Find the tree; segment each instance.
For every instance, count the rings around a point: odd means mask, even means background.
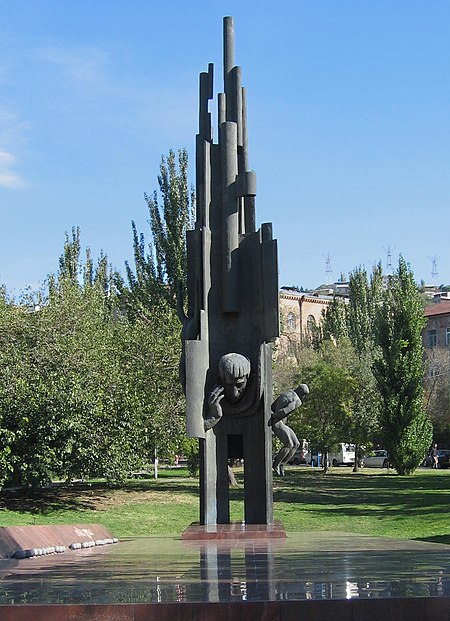
[[[139,444],[139,426],[132,408],[132,394],[123,389],[126,377],[119,362],[117,335],[120,327],[114,322],[110,300],[106,298],[100,284],[83,290],[72,276],[59,276],[56,286],[46,302],[36,310],[21,306],[12,306],[3,313],[0,361],[0,409],[3,428],[9,431],[9,471],[6,476],[16,484],[34,486],[47,483],[55,476],[70,479],[75,477],[104,476],[111,480],[121,478],[140,455],[135,446]]]
[[[157,450],[160,457],[182,453],[181,446],[185,433],[185,405],[183,392],[178,380],[178,373],[180,349],[178,330],[178,321],[174,310],[160,307],[156,309],[149,309],[145,315],[134,320],[122,318],[122,328],[125,332],[122,338],[123,346],[120,352],[122,368],[127,369],[126,388],[127,394],[133,395],[134,403],[133,407],[139,421],[140,444],[147,459]]]
[[[347,441],[351,410],[356,385],[354,379],[344,365],[340,350],[330,341],[325,341],[317,351],[310,350],[297,369],[297,377],[290,387],[303,383],[308,385],[310,393],[302,406],[291,415],[289,423],[299,437],[308,438],[311,444],[321,451],[324,456],[323,462],[324,472],[328,471],[328,453],[340,442]]]
[[[334,296],[329,306],[328,306],[323,314],[322,330],[322,339],[332,339],[336,341],[340,339],[348,337],[349,332],[347,306],[343,298],[338,296]]]
[[[334,340],[340,353],[341,363],[354,379],[356,388],[349,420],[349,440],[355,443],[355,452],[359,455],[361,446],[370,443],[373,433],[377,427],[380,402],[372,369],[372,365],[379,352],[374,344],[374,332],[375,312],[380,303],[382,288],[382,274],[381,265],[376,265],[369,280],[366,270],[361,267],[355,268],[349,275],[349,298],[347,304],[341,298],[335,297],[324,317],[323,336]],[[358,459],[355,459],[354,471],[358,471]]]
[[[189,188],[187,175],[188,163],[187,151],[183,149],[178,151],[177,161],[174,151],[170,150],[167,159],[162,155],[158,180],[160,199],[156,190],[151,196],[144,194],[150,215],[151,242],[146,246],[144,234],[138,233],[135,223],[132,221],[134,262],[134,270],[126,263],[127,284],[117,278],[121,300],[129,318],[133,321],[153,322],[156,317],[172,330],[171,337],[179,333],[176,325],[176,316],[183,324],[185,320],[185,306],[187,270],[186,230],[192,228],[195,199],[193,189]],[[167,388],[172,400],[168,407],[177,410],[183,402],[182,391],[177,381],[173,378],[172,386]],[[181,357],[181,343],[179,339],[177,344],[173,343],[171,353],[178,361],[176,367],[178,371]],[[159,429],[160,443],[164,436],[163,429]],[[161,407],[169,404],[161,401]]]
[[[170,306],[176,310],[184,306],[187,273],[186,246],[185,233],[188,228],[192,228],[195,199],[193,189],[189,188],[187,175],[188,163],[187,151],[183,149],[178,151],[178,169],[174,151],[170,149],[167,158],[162,156],[158,181],[161,199],[161,205],[156,191],[151,195],[144,194],[149,211],[151,235],[151,243],[146,246],[144,235],[138,232],[134,222],[132,222],[134,258],[134,271],[126,264],[128,287],[122,286],[122,290],[130,305],[148,308],[158,305],[161,298],[166,299]]]
[[[390,459],[399,474],[411,474],[421,462],[432,440],[432,426],[423,406],[423,390],[424,360],[421,333],[425,321],[422,307],[411,270],[402,257],[400,257],[397,273],[389,279],[382,305],[378,306],[376,314],[376,344],[380,347],[381,355],[374,363],[375,375],[382,399],[382,407],[380,417],[381,434],[385,448],[389,451]]]
[[[67,235],[58,275],[49,278],[50,288],[48,296],[38,305],[32,303],[14,305],[0,298],[0,486],[6,479],[19,485],[34,486],[49,482],[55,476],[66,479],[102,476],[113,482],[122,479],[127,473],[148,463],[156,445],[162,457],[179,450],[184,427],[182,391],[177,382],[179,347],[176,313],[162,300],[159,308],[148,310],[145,316],[130,320],[119,308],[106,256],[102,255],[95,265],[88,252],[85,263],[80,262],[80,229],[73,229],[71,239]]]
[[[348,338],[358,354],[373,350],[375,312],[381,301],[383,281],[381,265],[379,264],[374,267],[369,281],[366,269],[357,266],[350,274],[349,281],[349,296],[347,301],[338,296],[334,297],[330,305],[325,312],[322,330],[323,338],[331,338],[337,341],[344,338]]]
[[[346,369],[335,365],[323,358],[314,365],[302,369],[302,380],[310,387],[310,393],[301,412],[307,435],[311,443],[322,452],[324,473],[326,474],[328,469],[328,455],[337,444],[345,439],[351,409],[352,397],[355,386],[354,380]]]
[[[356,268],[351,272],[349,280],[348,335],[356,355],[350,356],[349,365],[358,387],[356,391],[352,410],[350,432],[350,438],[355,444],[355,459],[354,472],[358,472],[359,462],[358,456],[361,452],[361,446],[369,444],[378,425],[378,417],[380,406],[380,400],[372,370],[372,366],[379,353],[374,344],[374,326],[376,310],[380,303],[382,292],[382,284],[383,280],[381,264],[377,264],[373,269],[369,280],[366,270],[361,267]]]
[[[354,381],[354,390],[347,425],[347,440],[355,445],[355,462],[353,471],[357,473],[359,466],[358,456],[362,451],[362,447],[369,445],[378,429],[378,419],[381,403],[380,396],[372,369],[373,361],[372,351],[366,350],[358,353],[349,341],[341,340],[336,348],[340,361],[340,365],[347,369]]]
[[[66,231],[63,252],[59,259],[59,270],[57,275],[51,274],[47,277],[49,293],[50,297],[56,295],[59,289],[60,289],[69,283],[78,288],[85,291],[89,288],[96,286],[102,291],[105,298],[110,298],[115,299],[117,292],[115,284],[119,275],[112,268],[108,262],[107,256],[101,251],[98,259],[95,265],[91,255],[90,247],[86,247],[84,263],[82,260],[81,253],[81,232],[80,227],[73,226],[71,232],[71,237]]]
[[[349,282],[348,328],[349,337],[358,354],[371,350],[373,348],[374,332],[374,320],[377,303],[380,298],[381,288],[381,265],[374,268],[369,284],[368,276],[365,269],[361,267],[356,268],[350,275]]]
[[[276,352],[273,363],[273,370],[272,374],[273,382],[273,391],[274,395],[278,395],[287,390],[295,387],[299,382],[299,369],[315,363],[317,359],[317,352],[305,343],[293,342],[289,352],[291,355],[286,356],[281,353]]]

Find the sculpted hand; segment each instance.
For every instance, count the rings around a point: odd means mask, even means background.
[[[208,417],[204,421],[204,429],[209,430],[217,424],[221,418],[223,413],[220,403],[224,396],[224,390],[222,386],[216,386],[211,392],[208,399],[208,407],[209,413]]]
[[[216,386],[211,392],[208,401],[209,413],[212,418],[219,420],[222,416],[222,408],[220,402],[224,396],[224,388],[221,386]]]

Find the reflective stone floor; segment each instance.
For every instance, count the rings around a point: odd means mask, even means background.
[[[20,560],[0,560],[0,604],[85,604],[273,601],[324,600],[411,597],[450,597],[450,546],[428,543],[337,533],[288,533],[287,540],[184,542],[174,537],[152,537],[123,540],[119,544],[51,556]]]

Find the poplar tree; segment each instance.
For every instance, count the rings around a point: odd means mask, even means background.
[[[118,287],[124,307],[131,321],[140,321],[150,324],[160,321],[171,328],[170,351],[170,357],[176,359],[176,364],[171,366],[171,370],[183,377],[181,343],[177,334],[178,318],[184,325],[187,270],[186,230],[192,228],[195,201],[194,192],[188,182],[188,157],[186,149],[179,149],[176,157],[174,150],[169,150],[167,158],[162,156],[158,180],[159,192],[155,190],[152,195],[144,194],[149,213],[150,241],[146,242],[144,234],[139,232],[132,221],[134,269],[126,262],[127,285],[118,278]],[[161,450],[164,437],[178,426],[172,424],[168,427],[169,421],[174,412],[178,414],[185,404],[181,386],[177,381],[173,381],[166,394],[162,387],[165,383],[161,380],[161,407],[156,410],[162,417],[152,419],[152,424],[147,427],[156,452]],[[159,443],[155,440],[158,436],[162,439]],[[178,417],[178,423],[185,420]],[[172,400],[172,407],[167,403]]]
[[[169,150],[168,158],[162,157],[158,179],[159,193],[155,190],[152,195],[144,194],[148,207],[151,236],[150,243],[146,243],[144,234],[138,232],[136,225],[132,222],[134,260],[134,271],[127,262],[126,267],[128,287],[121,286],[130,306],[147,308],[159,305],[161,298],[165,299],[174,310],[179,310],[184,305],[187,272],[186,245],[185,233],[187,229],[192,228],[195,201],[194,192],[188,182],[188,157],[186,149],[179,149],[176,158],[174,150]]]
[[[373,318],[371,298],[371,291],[366,270],[362,267],[358,267],[351,273],[349,281],[348,329],[349,338],[357,352],[361,353],[369,349],[373,341]]]
[[[376,309],[375,338],[382,355],[374,362],[375,376],[382,399],[382,407],[380,415],[381,432],[384,445],[389,452],[390,460],[399,474],[411,474],[421,462],[432,440],[432,426],[423,404],[424,355],[421,334],[425,321],[422,305],[412,273],[404,259],[400,256],[398,269],[395,275],[390,278],[384,295],[383,304]]]
[[[356,351],[361,354],[372,350],[374,341],[374,325],[376,308],[380,305],[382,294],[382,287],[383,279],[381,265],[377,264],[374,268],[369,280],[367,271],[361,266],[354,269],[349,278],[349,294],[348,303],[338,296],[334,298],[324,315],[323,330],[323,338],[331,338],[337,341],[348,338]]]
[[[331,338],[341,352],[342,360],[355,382],[355,392],[350,414],[348,418],[348,439],[354,442],[356,455],[360,453],[360,446],[369,442],[378,424],[378,415],[380,403],[372,370],[373,361],[378,353],[374,343],[374,332],[375,310],[379,305],[382,291],[382,274],[381,265],[376,265],[373,270],[370,279],[364,267],[357,267],[349,275],[349,298],[347,304],[343,299],[335,297],[324,317],[323,334],[324,338]],[[358,471],[358,459],[356,459],[354,471]]]
[[[330,304],[323,313],[322,332],[322,340],[332,339],[336,341],[340,339],[348,337],[348,316],[346,304],[342,298],[338,296],[334,296]]]

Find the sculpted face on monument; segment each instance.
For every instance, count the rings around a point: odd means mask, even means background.
[[[224,390],[224,395],[227,401],[232,404],[239,402],[243,395],[247,386],[250,369],[250,362],[245,356],[235,353],[223,355],[219,362],[219,374]]]

